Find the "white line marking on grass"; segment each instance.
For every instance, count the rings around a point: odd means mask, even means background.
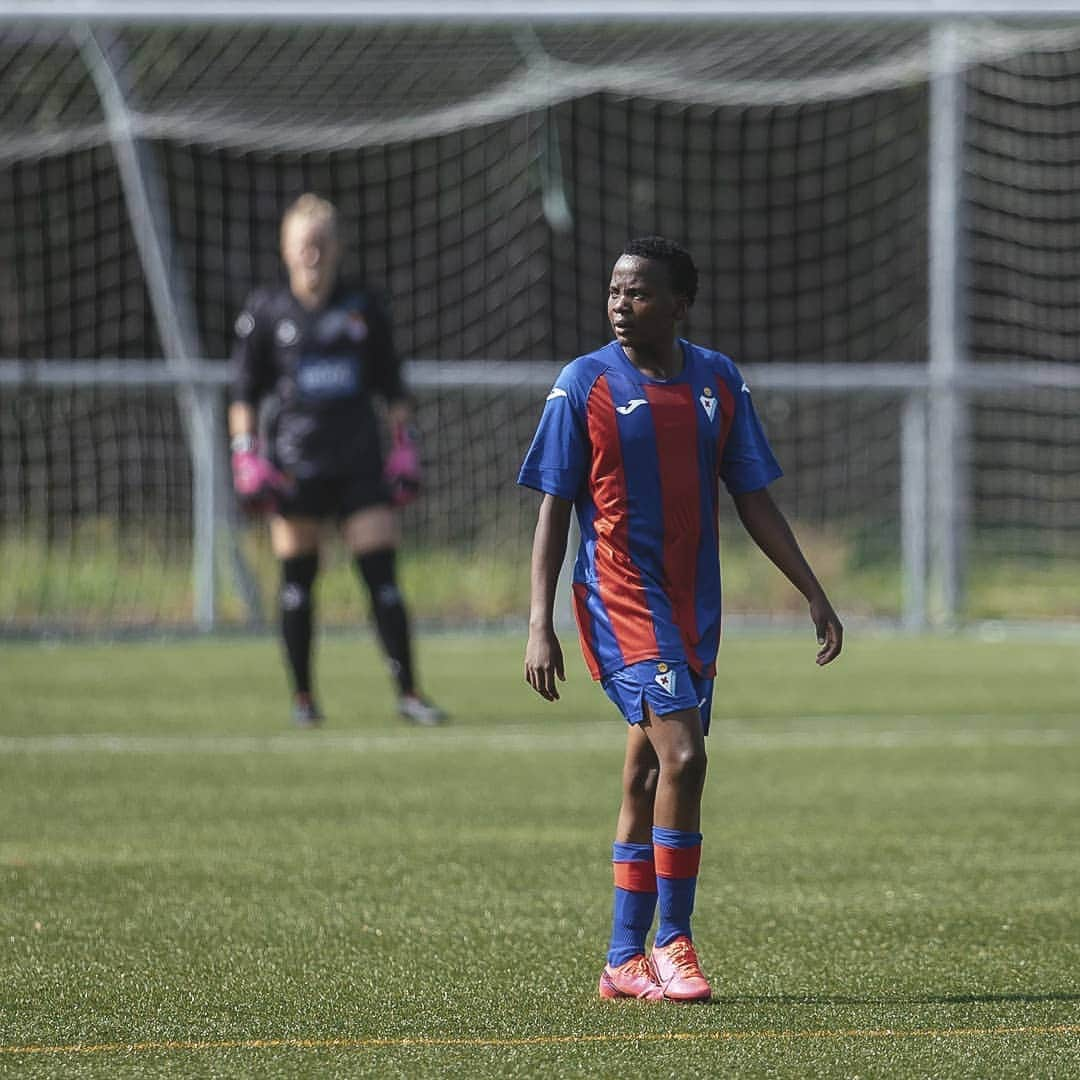
[[[153,1042],[52,1045],[0,1045],[0,1055],[80,1055],[122,1053],[128,1054],[176,1051],[252,1050],[277,1049],[321,1050],[328,1049],[486,1048],[609,1043],[768,1041],[951,1038],[986,1038],[1019,1036],[1044,1037],[1080,1035],[1080,1023],[1043,1026],[1009,1026],[950,1028],[896,1028],[718,1031],[526,1036],[516,1037],[435,1037],[299,1039],[287,1038],[220,1040],[174,1040]]]
[[[591,723],[558,732],[518,726],[495,729],[449,729],[419,732],[408,730],[384,733],[310,732],[269,735],[203,735],[73,734],[0,736],[0,754],[57,754],[95,752],[119,754],[287,754],[332,751],[364,754],[467,749],[559,753],[610,747],[621,750],[620,724]],[[784,731],[754,731],[754,721],[715,723],[710,745],[720,751],[963,749],[1003,747],[1048,748],[1080,745],[1080,728],[1024,728],[1002,729],[950,726],[958,723],[977,724],[987,717],[934,717],[880,718],[890,722],[918,720],[920,727],[861,728],[871,717],[827,717],[802,720],[806,727]]]

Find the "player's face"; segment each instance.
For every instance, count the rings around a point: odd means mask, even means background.
[[[661,262],[636,256],[622,255],[614,266],[608,291],[608,317],[617,340],[624,349],[648,351],[670,349],[675,336],[676,323],[686,315],[687,305],[685,298],[673,292],[667,267]]]
[[[329,294],[336,278],[340,255],[339,242],[333,225],[328,222],[294,217],[285,228],[282,245],[282,257],[287,269],[292,290],[299,299],[325,299]]]

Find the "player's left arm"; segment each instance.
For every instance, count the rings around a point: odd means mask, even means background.
[[[820,665],[828,664],[840,654],[843,641],[843,627],[825,592],[806,559],[785,517],[766,488],[732,495],[741,523],[756,544],[806,598],[820,648],[815,661]]]
[[[413,401],[404,382],[401,360],[394,343],[388,301],[382,296],[375,293],[368,293],[365,311],[369,334],[367,344],[371,367],[370,371],[371,389],[382,397],[386,404],[388,419],[392,425],[399,423],[412,423]]]
[[[415,403],[404,382],[401,361],[394,344],[388,305],[384,298],[369,292],[365,311],[369,333],[367,344],[370,361],[371,390],[382,397],[386,406],[386,419],[390,429],[391,446],[384,468],[384,476],[390,490],[392,504],[400,507],[411,503],[420,492],[422,467],[415,421]]]

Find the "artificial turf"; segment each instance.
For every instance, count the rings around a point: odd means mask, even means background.
[[[855,636],[832,668],[814,668],[814,638],[730,634],[721,654],[703,829],[706,838],[694,931],[716,997],[705,1007],[598,1002],[595,989],[609,928],[611,835],[618,798],[623,723],[585,674],[569,639],[570,678],[560,704],[543,703],[521,682],[521,641],[512,636],[432,636],[419,643],[423,677],[454,718],[445,730],[409,730],[395,718],[388,680],[370,638],[330,636],[319,649],[319,676],[329,723],[323,731],[291,731],[276,647],[268,638],[100,645],[3,645],[4,696],[0,735],[0,1074],[24,1077],[560,1077],[697,1076],[782,1077],[1075,1077],[1080,1071],[1080,685],[1075,642]]]

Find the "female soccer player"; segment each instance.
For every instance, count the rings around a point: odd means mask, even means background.
[[[399,715],[417,724],[432,725],[445,720],[443,712],[418,692],[413,664],[409,621],[396,581],[395,556],[400,534],[394,507],[410,500],[419,483],[419,460],[407,428],[412,410],[401,379],[386,313],[374,292],[339,280],[340,246],[335,207],[313,194],[304,194],[285,211],[281,227],[281,250],[289,285],[254,292],[235,323],[233,398],[229,414],[234,483],[238,496],[250,506],[269,507],[272,548],[281,565],[281,631],[293,692],[293,719],[300,726],[315,726],[324,720],[312,688],[313,588],[318,571],[321,524],[335,518],[370,595],[377,633],[399,690]],[[372,396],[384,397],[396,444],[385,468]]]
[[[766,486],[781,475],[756,415],[747,386],[731,359],[677,337],[677,327],[696,297],[698,272],[688,252],[659,236],[630,241],[612,269],[607,310],[616,340],[566,366],[554,383],[518,481],[543,493],[532,554],[532,599],[524,667],[526,681],[546,700],[558,700],[557,681],[565,679],[562,650],[553,627],[554,590],[565,550],[570,513],[575,506],[582,536],[572,583],[575,612],[587,666],[628,722],[621,801],[613,851],[615,893],[612,935],[599,987],[600,997],[708,1001],[712,991],[699,965],[691,925],[701,848],[700,813],[721,606],[718,538],[719,480],[723,482],[749,535],[807,599],[819,646],[817,664],[828,664],[841,653],[842,626]],[[659,923],[650,956],[645,943],[658,905]]]

